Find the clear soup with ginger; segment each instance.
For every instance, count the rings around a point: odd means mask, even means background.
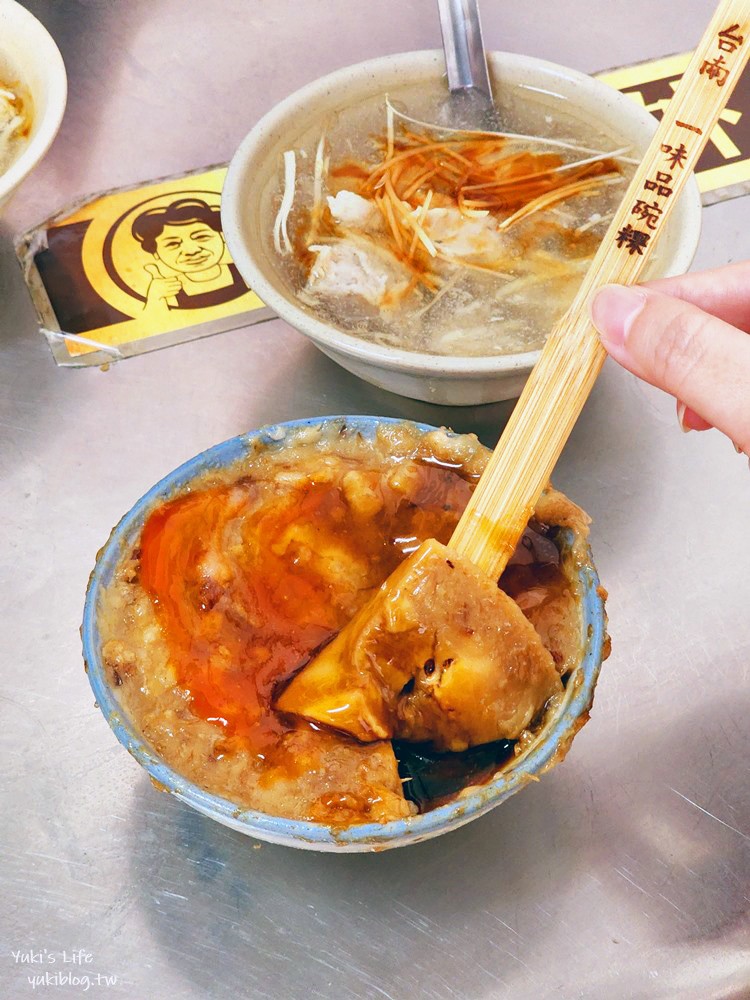
[[[438,110],[447,100],[442,80],[434,84],[407,87],[345,109],[311,127],[283,157],[277,188],[271,195],[274,216],[268,220],[269,240],[288,284],[302,305],[346,332],[378,344],[435,355],[488,356],[536,351],[571,301],[631,177],[634,162],[626,145],[575,116],[565,99],[518,86],[502,90],[503,134],[446,129]]]

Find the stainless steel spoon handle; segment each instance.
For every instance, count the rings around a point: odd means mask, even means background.
[[[446,63],[449,89],[453,92],[459,92],[474,88],[484,94],[492,102],[492,93],[488,73],[477,0],[438,0],[438,4]]]

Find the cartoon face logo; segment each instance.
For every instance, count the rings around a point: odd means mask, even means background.
[[[161,233],[155,240],[154,256],[167,266],[187,274],[210,270],[214,272],[219,265],[225,246],[223,236],[208,226],[198,223],[195,227],[188,225],[184,226],[166,225]]]
[[[143,267],[150,278],[144,310],[151,312],[180,308],[193,308],[197,305],[215,305],[244,292],[246,288],[233,264],[224,262],[226,248],[221,226],[220,211],[200,198],[180,198],[164,206],[151,207],[132,220],[131,235],[154,260]]]
[[[105,241],[103,256],[106,271],[115,284],[142,303],[139,308],[148,316],[166,315],[175,310],[186,310],[221,305],[247,293],[248,289],[228,254],[222,230],[218,195],[211,192],[183,191],[179,197],[160,196],[134,206],[116,221]]]

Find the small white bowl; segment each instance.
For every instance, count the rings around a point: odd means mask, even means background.
[[[263,117],[245,138],[230,163],[222,195],[223,226],[230,252],[244,279],[277,314],[315,342],[322,351],[351,372],[380,387],[405,396],[445,405],[471,405],[512,398],[519,394],[540,352],[487,357],[445,357],[380,346],[349,335],[303,308],[287,284],[263,227],[265,201],[276,187],[280,161],[284,150],[295,148],[313,121],[357,102],[407,85],[438,80],[445,70],[441,51],[423,51],[388,56],[342,69],[301,88]],[[497,95],[518,87],[559,95],[570,102],[585,121],[622,137],[623,145],[632,145],[634,157],[644,152],[656,127],[655,118],[625,95],[594,78],[556,64],[516,54],[496,52],[488,56]],[[692,178],[665,230],[649,277],[658,277],[685,272],[692,261],[700,236],[701,206],[697,185]]]
[[[28,90],[33,101],[31,134],[21,153],[5,172],[0,173],[0,213],[18,186],[43,158],[60,127],[67,99],[67,79],[63,59],[55,42],[40,22],[15,0],[0,0],[0,81],[11,83],[18,82]]]

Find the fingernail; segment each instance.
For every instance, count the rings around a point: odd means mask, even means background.
[[[713,425],[708,422],[694,410],[681,401],[677,399],[677,415],[680,426],[684,432],[693,431],[704,431],[712,428]]]
[[[686,404],[678,400],[677,407],[677,414],[678,420],[681,430],[686,434],[694,429],[686,424],[685,419]]]
[[[600,339],[607,350],[616,356],[623,353],[628,332],[634,320],[646,304],[646,293],[640,288],[615,285],[606,285],[597,292],[590,303],[590,317],[600,335]]]

